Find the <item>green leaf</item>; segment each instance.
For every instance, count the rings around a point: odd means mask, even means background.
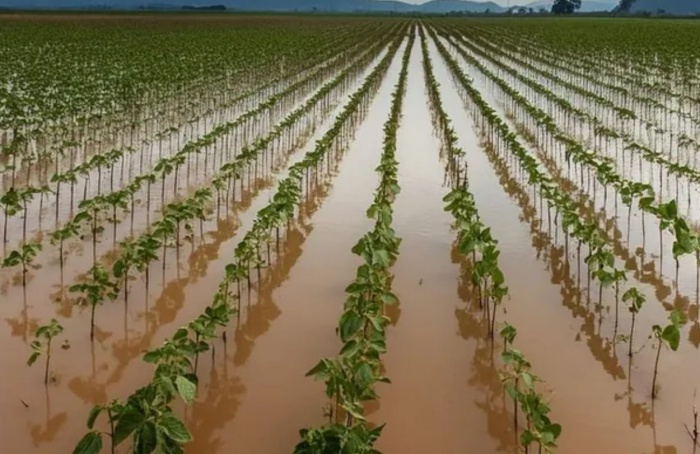
[[[535,436],[528,430],[524,430],[521,434],[521,445],[525,447],[527,447],[535,440]]]
[[[133,408],[128,408],[119,418],[114,431],[114,441],[115,445],[119,444],[127,438],[144,423],[144,416]]]
[[[358,295],[365,291],[366,285],[361,283],[356,282],[352,282],[346,289],[345,292],[351,294]]]
[[[174,341],[178,341],[184,339],[188,336],[188,330],[185,328],[179,328],[176,332],[173,338]]]
[[[669,317],[673,325],[677,326],[678,327],[684,326],[687,322],[687,318],[686,314],[678,310],[674,310]]]
[[[505,279],[503,273],[500,269],[496,267],[492,271],[491,276],[494,284],[497,285],[502,285],[505,281]]]
[[[113,273],[116,278],[120,278],[124,276],[124,272],[126,271],[126,266],[123,260],[120,259],[115,262],[113,266]]]
[[[144,361],[148,363],[153,363],[157,362],[160,358],[160,356],[161,356],[159,351],[150,351],[146,353],[145,353],[143,358],[143,362]]]
[[[370,385],[375,381],[375,377],[371,367],[368,363],[362,363],[357,369],[355,373],[356,378],[358,383],[361,388],[366,388]]]
[[[555,440],[558,439],[561,434],[562,430],[562,426],[559,424],[552,424],[548,426],[548,432],[552,434]]]
[[[385,292],[387,293],[382,294],[381,298],[383,303],[387,305],[394,305],[399,303],[399,301],[395,294],[394,294],[390,292]]]
[[[350,338],[357,333],[358,330],[362,327],[363,321],[362,317],[354,311],[351,310],[346,312],[341,316],[340,323],[340,329],[341,339],[345,342]]]
[[[192,440],[192,436],[182,422],[173,415],[164,415],[158,422],[158,426],[160,430],[172,440],[178,443],[186,443]]]
[[[102,438],[101,434],[97,432],[91,431],[84,436],[73,451],[73,454],[98,454],[102,449]]]
[[[372,263],[376,265],[381,265],[379,266],[385,267],[389,266],[390,260],[389,253],[385,250],[373,250],[372,253]]]
[[[325,373],[328,371],[328,365],[326,361],[327,360],[321,360],[319,363],[308,372],[307,372],[305,376],[309,377],[310,376],[314,376]]]
[[[148,420],[137,433],[135,438],[134,449],[134,454],[151,454],[157,449],[157,431],[154,423]]]
[[[671,349],[675,352],[678,348],[680,343],[680,332],[678,328],[674,325],[668,325],[663,331],[661,335],[662,339],[666,341]]]
[[[87,426],[89,429],[93,429],[95,422],[97,418],[103,410],[105,408],[100,405],[95,405],[91,410],[89,414],[87,422]]]
[[[189,404],[193,402],[196,396],[197,388],[195,384],[183,376],[178,376],[175,380],[175,385],[177,389],[179,394],[185,403]]]
[[[36,351],[32,353],[27,362],[28,366],[32,366],[37,360],[40,356],[40,352]]]

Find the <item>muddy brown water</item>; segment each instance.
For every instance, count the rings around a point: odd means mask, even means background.
[[[565,247],[564,233],[550,226],[527,182],[509,161],[483,142],[435,45],[428,45],[445,107],[468,159],[470,186],[482,217],[499,241],[500,260],[511,295],[499,317],[519,328],[515,346],[524,352],[551,393],[552,418],[564,426],[558,453],[684,453],[693,451],[685,425],[692,426],[693,395],[700,373],[697,351],[700,340],[694,266],[683,262],[678,286],[671,265],[660,263],[658,241],[641,257],[640,215],[634,211],[629,236],[625,209],[616,214],[609,200],[604,215],[619,233],[612,240],[617,259],[627,264],[629,277],[650,297],[638,320],[637,353],[630,364],[625,343],[613,343],[614,295],[607,290],[602,307],[596,308],[598,287],[577,275],[579,259],[573,246]],[[324,385],[303,376],[320,358],[336,355],[340,345],[335,333],[346,287],[360,262],[349,250],[372,225],[364,214],[378,180],[375,169],[382,148],[382,128],[389,112],[390,96],[401,66],[398,52],[363,121],[329,182],[315,190],[304,220],[293,227],[283,244],[284,252],[243,303],[240,320],[228,329],[228,343],[217,342],[214,351],[200,357],[201,385],[197,402],[191,408],[178,408],[196,439],[186,449],[191,454],[217,453],[274,454],[292,452],[300,428],[323,424]],[[399,182],[403,189],[395,202],[395,229],[403,240],[400,255],[392,270],[400,307],[393,312],[384,362],[391,384],[379,386],[380,401],[367,405],[371,422],[387,424],[377,447],[387,454],[516,452],[512,407],[499,382],[499,347],[487,342],[479,310],[473,307],[468,261],[460,256],[442,198],[448,191],[425,90],[419,41],[412,48],[404,112],[398,133]],[[143,351],[154,346],[201,311],[214,292],[235,245],[273,193],[287,166],[296,161],[331,123],[326,119],[278,169],[253,182],[234,213],[205,224],[205,239],[169,252],[166,272],[155,263],[150,289],[135,284],[128,308],[119,302],[99,308],[97,337],[93,345],[86,339],[86,313],[70,306],[52,307],[47,299],[57,288],[37,281],[24,302],[21,287],[12,283],[2,298],[0,341],[0,439],[10,452],[69,453],[84,430],[85,419],[93,403],[126,396],[147,381],[152,371],[139,360]],[[664,351],[661,358],[659,398],[652,403],[650,391],[655,351],[646,339],[654,323],[663,323],[670,307],[685,307],[691,315],[678,352]],[[33,331],[53,315],[65,325],[71,349],[55,347],[52,367],[54,382],[43,388],[41,366],[25,367]],[[484,97],[505,116],[496,95],[472,69]],[[619,333],[629,330],[629,316],[622,307]],[[90,249],[73,251],[74,257],[90,257]],[[57,272],[56,263],[48,263],[46,273]]]

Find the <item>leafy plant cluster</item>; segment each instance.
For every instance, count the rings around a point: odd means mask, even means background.
[[[391,290],[392,275],[389,268],[397,258],[401,241],[392,227],[393,211],[392,204],[400,189],[397,176],[398,162],[395,157],[397,132],[402,110],[408,72],[408,65],[416,34],[411,30],[403,56],[399,80],[393,91],[390,115],[384,126],[383,150],[377,171],[381,177],[372,203],[367,211],[367,216],[375,221],[374,229],[363,236],[353,248],[353,253],[362,257],[364,262],[357,270],[355,279],[346,289],[347,296],[337,331],[344,346],[336,358],[323,359],[306,374],[326,382],[326,396],[334,401],[334,409],[329,412],[329,423],[319,428],[304,429],[300,431],[301,440],[294,450],[296,454],[315,453],[377,453],[373,446],[381,434],[383,426],[373,428],[369,426],[364,413],[364,402],[379,399],[374,386],[380,382],[389,383],[382,370],[381,356],[386,350],[386,328],[390,321],[385,315],[385,305],[398,304],[398,299]]]
[[[635,71],[620,71],[619,61],[613,67],[603,59],[598,58],[595,65],[591,64],[589,56],[585,52],[574,56],[565,52],[563,59],[561,52],[555,52],[540,45],[537,52],[528,52],[528,61],[524,60],[521,53],[513,43],[498,39],[499,47],[478,35],[477,41],[495,55],[504,54],[531,73],[541,75],[587,100],[593,101],[597,107],[608,106],[621,123],[631,120],[636,120],[639,126],[654,131],[658,134],[674,133],[674,120],[682,119],[684,123],[695,127],[700,126],[700,121],[689,115],[688,106],[695,103],[696,98],[689,94],[688,86],[678,91],[679,84],[672,86],[667,85],[668,79],[651,82],[649,76],[639,74],[649,71],[649,66],[634,68]],[[543,68],[543,66],[552,68],[585,85],[585,89]],[[687,145],[692,145],[696,151],[700,149],[697,141],[688,137],[690,141]],[[606,82],[605,78],[600,76],[601,71],[614,82]],[[628,127],[634,128],[636,123],[628,123]],[[619,106],[611,105],[609,97]],[[540,62],[540,67],[532,65]],[[636,66],[636,62],[632,61],[632,66]]]
[[[367,77],[361,87],[354,93],[332,127],[299,164],[295,165],[288,178],[281,182],[270,204],[259,212],[253,227],[237,246],[231,261],[225,268],[226,273],[212,302],[199,317],[180,329],[160,347],[152,350],[144,355],[144,360],[156,366],[153,381],[130,396],[125,402],[114,401],[94,408],[88,418],[88,432],[76,447],[74,454],[93,454],[101,451],[105,434],[95,428],[96,420],[100,414],[106,414],[109,427],[108,437],[111,441],[113,448],[130,440],[134,452],[141,453],[161,452],[170,453],[182,453],[184,444],[191,440],[191,434],[173,411],[172,404],[178,397],[188,405],[196,398],[198,356],[211,348],[211,343],[237,312],[235,304],[240,302],[240,281],[248,278],[253,268],[266,264],[260,253],[262,237],[269,241],[271,236],[263,234],[274,228],[283,226],[294,217],[295,207],[301,203],[301,182],[307,169],[315,169],[332,146],[335,139],[372,89],[382,78],[399,44],[397,39],[389,52]],[[328,91],[328,86],[324,85],[321,90]]]
[[[298,81],[232,121],[218,126],[200,138],[192,140],[174,155],[163,157],[154,164],[153,171],[138,175],[125,188],[106,194],[100,194],[101,169],[109,167],[113,178],[114,163],[124,158],[124,150],[113,150],[106,154],[98,154],[88,161],[62,174],[55,174],[51,180],[56,183],[56,194],[58,199],[61,182],[71,182],[71,194],[78,175],[85,177],[85,193],[92,170],[98,169],[98,193],[95,197],[83,199],[78,205],[79,211],[65,224],[51,233],[51,243],[59,245],[59,256],[62,266],[64,257],[64,242],[80,235],[84,224],[88,224],[93,238],[93,262],[97,261],[95,253],[97,238],[104,230],[101,224],[110,215],[116,237],[117,209],[124,210],[130,209],[133,218],[135,211],[135,196],[147,187],[147,210],[150,215],[151,186],[157,181],[161,180],[161,202],[165,204],[165,180],[174,174],[173,192],[177,192],[179,171],[187,162],[189,171],[189,157],[199,154],[218,143],[224,137],[266,115],[288,98],[296,94],[301,87],[313,87],[317,78],[334,66],[334,62],[325,65],[309,76]],[[314,94],[303,107],[286,117],[273,133],[255,143],[256,150],[245,148],[237,157],[236,161],[223,165],[219,176],[214,179],[213,184],[219,190],[226,180],[230,185],[232,177],[240,175],[241,169],[257,158],[257,153],[291,127],[306,113],[352,72],[357,72],[356,64],[363,65],[383,45],[384,39],[374,45],[360,53],[359,57],[351,62],[336,78]],[[25,220],[27,202],[39,191],[35,188],[30,187],[17,191],[11,190],[0,199],[5,209],[5,237],[8,216],[16,215],[24,206]],[[21,249],[11,254],[21,254]],[[42,190],[47,193],[48,188]]]
[[[580,219],[575,203],[564,193],[560,192],[554,181],[541,170],[538,163],[519,142],[516,136],[473,86],[465,74],[440,41],[436,39],[436,45],[456,78],[461,84],[480,113],[483,127],[488,126],[491,134],[491,141],[499,140],[505,149],[518,158],[521,167],[526,173],[530,182],[547,201],[549,206],[557,208],[557,215],[561,214],[563,230],[568,234],[589,246],[589,254],[585,260],[588,265],[591,277],[599,281],[599,300],[602,301],[602,292],[604,287],[614,286],[616,297],[616,314],[619,303],[619,294],[621,283],[626,280],[625,271],[616,267],[614,255],[599,232],[597,226],[586,222]],[[659,340],[658,346],[659,350],[665,344],[675,351],[679,345],[673,340],[683,326],[686,315],[675,312],[670,315],[672,323],[666,328],[658,327],[654,329],[652,334]],[[628,306],[634,320],[638,314],[645,300],[640,290],[633,287],[625,292],[622,299]],[[662,229],[669,226],[663,222],[672,223],[678,213],[673,200],[662,205]],[[652,397],[656,397],[656,379],[658,364],[657,356],[652,387]],[[641,203],[653,204],[654,197],[642,199]],[[634,325],[632,325],[629,343],[633,343]],[[511,95],[514,99],[521,96],[516,92]],[[690,239],[690,247],[694,244]],[[461,49],[456,50],[462,54]],[[630,345],[630,357],[632,352]]]
[[[27,165],[44,163],[51,149],[66,142],[88,145],[102,142],[108,148],[120,148],[126,136],[133,146],[133,138],[154,125],[175,121],[161,130],[167,130],[187,115],[201,116],[213,108],[225,108],[228,102],[250,88],[260,89],[277,84],[290,74],[297,74],[319,63],[342,58],[337,50],[357,48],[367,32],[377,30],[372,24],[310,29],[296,28],[293,33],[286,33],[288,25],[258,23],[251,27],[197,27],[181,29],[178,35],[166,32],[170,25],[166,21],[143,36],[144,30],[136,30],[125,39],[118,26],[96,27],[92,24],[35,24],[24,22],[6,27],[6,40],[2,51],[4,59],[19,62],[14,71],[0,70],[1,89],[0,128],[10,132],[9,145],[1,144],[2,154],[12,163],[1,170],[12,172],[12,186],[17,187],[19,182],[15,179],[18,157]],[[205,55],[216,55],[217,65],[207,65]],[[107,36],[112,36],[119,45],[106,44]],[[163,49],[178,49],[177,54],[164,54]],[[50,57],[35,53],[50,49]],[[183,41],[169,46],[162,41]],[[56,32],[64,39],[56,41]]]
[[[659,221],[659,230],[667,230],[676,237],[673,246],[673,254],[678,267],[678,259],[683,255],[691,254],[695,256],[700,266],[700,237],[691,231],[684,217],[679,214],[677,203],[674,199],[664,203],[656,202],[657,198],[651,185],[627,180],[620,176],[615,170],[613,161],[609,158],[601,157],[594,151],[585,149],[582,145],[562,131],[548,114],[528,102],[525,98],[476,60],[458,48],[458,52],[476,66],[504,91],[515,102],[525,111],[554,139],[564,145],[566,158],[572,160],[578,165],[592,168],[607,194],[607,187],[612,186],[620,193],[623,203],[631,207],[632,201],[637,197],[639,209],[655,216]]]
[[[596,140],[602,139],[611,140],[623,139],[625,151],[631,151],[638,154],[647,161],[665,168],[669,176],[673,175],[685,177],[689,183],[700,183],[700,172],[688,163],[682,165],[679,161],[680,157],[674,160],[668,156],[668,151],[655,151],[635,140],[634,135],[624,131],[618,131],[607,126],[597,115],[588,113],[576,107],[566,99],[558,96],[541,84],[517,70],[510,65],[496,59],[494,55],[506,53],[509,59],[538,76],[543,76],[568,89],[577,86],[520,58],[512,52],[504,50],[482,40],[478,40],[488,51],[481,50],[470,44],[461,36],[456,37],[471,50],[494,64],[517,80],[534,89],[537,93],[567,112],[579,118],[586,123],[590,123],[596,134]],[[617,114],[619,122],[636,121],[648,130],[655,130],[656,134],[665,133],[656,123],[638,118],[627,108],[613,107],[612,110]],[[700,151],[700,147],[693,138],[683,133],[677,138],[679,147],[694,147],[695,152]],[[573,93],[581,95],[583,99],[595,101],[602,96],[598,95],[592,98],[589,90]],[[687,115],[679,111],[672,110],[668,113],[687,119]],[[651,107],[655,109],[665,108],[666,104],[657,102]],[[562,66],[554,63],[558,69]],[[605,159],[611,164],[611,160]],[[616,158],[618,152],[616,147]]]
[[[563,230],[581,242],[589,246],[589,254],[586,259],[592,277],[600,282],[599,291],[601,300],[603,287],[615,286],[617,294],[620,283],[626,279],[624,271],[616,267],[614,255],[606,243],[595,224],[589,223],[579,217],[576,203],[566,194],[560,191],[556,184],[540,167],[538,162],[522,145],[508,126],[484,100],[480,93],[473,86],[470,81],[454,59],[450,56],[442,43],[436,40],[439,49],[452,71],[454,75],[464,88],[481,113],[484,123],[488,124],[490,133],[500,141],[512,154],[518,158],[521,168],[529,175],[529,181],[533,186],[547,202],[550,207],[556,208],[557,216],[561,215]]]
[[[126,189],[84,200],[78,205],[81,209],[72,220],[51,235],[52,244],[59,243],[59,254],[62,265],[64,240],[79,236],[83,223],[89,223],[93,241],[93,267],[97,267],[96,246],[98,237],[104,230],[101,224],[107,214],[112,211],[112,221],[116,227],[116,208],[126,209],[130,199],[132,215],[134,211],[134,197],[145,181],[148,185],[148,199],[150,204],[150,187],[158,178],[164,182],[167,175],[177,171],[189,153],[198,152],[215,143],[220,135],[226,134],[227,128],[217,128],[203,138],[188,143],[181,151],[170,157],[164,157],[157,163],[153,172],[136,177]],[[162,248],[165,256],[165,248],[173,241],[178,245],[181,225],[189,238],[193,236],[192,220],[205,220],[205,204],[211,196],[210,190],[200,189],[185,201],[168,204],[164,209],[164,216],[153,225],[153,229],[137,237],[120,242],[120,255],[113,267],[116,282],[124,282],[125,297],[128,297],[127,281],[132,277],[130,273],[148,271],[148,264],[157,258],[157,249]],[[253,149],[245,148],[234,161],[223,165],[220,173],[212,182],[218,190],[226,180],[230,184],[233,176],[240,178],[241,172],[254,161],[258,159],[258,154],[273,140],[298,122],[303,114],[308,112],[335,87],[358,71],[352,64],[335,78],[320,89],[301,107],[291,114],[264,139],[258,141]],[[41,243],[28,243],[16,251],[12,251],[3,262],[4,268],[22,264],[25,284],[27,269],[41,248]],[[276,103],[267,101],[242,116],[248,118],[272,108]],[[384,43],[379,42],[364,53],[357,62],[363,64],[373,56]],[[101,301],[83,298],[92,302],[92,332],[94,328],[94,309]],[[4,198],[9,199],[17,193],[10,191]],[[76,291],[83,287],[79,285],[72,288]],[[240,118],[236,125],[242,124],[244,119]],[[115,282],[104,282],[112,286]],[[94,270],[87,274],[94,276]]]
[[[149,266],[151,262],[158,259],[158,251],[162,250],[162,264],[166,264],[166,253],[169,246],[179,247],[183,230],[186,238],[194,239],[195,221],[204,222],[208,214],[208,206],[213,194],[210,188],[197,189],[190,197],[182,201],[168,204],[163,211],[163,217],[156,221],[149,230],[132,239],[127,239],[119,243],[120,253],[113,263],[111,277],[101,272],[102,268],[95,262],[86,282],[70,286],[69,291],[80,294],[80,300],[89,304],[91,308],[91,339],[94,335],[95,308],[106,300],[115,298],[120,285],[124,288],[126,302],[128,298],[128,281],[135,278],[135,273],[146,273],[147,284],[149,277]],[[301,107],[293,112],[263,140],[257,142],[254,148],[245,149],[230,163],[224,164],[219,175],[214,178],[213,185],[218,190],[223,182],[234,177],[240,178],[242,171],[258,159],[260,153],[266,149],[268,142],[279,136],[284,128],[291,127],[298,122],[303,114],[309,111],[335,87],[353,74],[354,70],[348,69],[339,74],[334,80],[323,86]],[[99,231],[96,209],[91,218],[93,225],[93,247]],[[255,265],[259,269],[263,263],[258,246]],[[239,245],[241,251],[250,251],[249,242],[243,241],[243,246]],[[234,273],[228,268],[238,283],[241,273],[238,268]],[[250,269],[252,258],[246,258]],[[375,46],[371,50],[375,52],[381,47]],[[234,169],[238,173],[233,173],[229,169]],[[291,187],[283,184],[281,188]]]
[[[494,334],[497,309],[509,292],[503,274],[498,264],[498,241],[492,237],[490,230],[480,219],[474,198],[469,190],[466,172],[462,182],[458,181],[444,199],[446,211],[451,213],[454,219],[454,227],[457,232],[459,249],[462,254],[472,259],[472,271],[471,282],[478,289],[479,303],[484,308],[491,341],[495,342]],[[517,334],[516,328],[505,322],[499,333],[504,343],[504,350],[502,354],[505,370],[501,372],[501,380],[507,393],[514,400],[514,431],[519,431],[518,418],[519,411],[525,415],[526,423],[520,434],[520,443],[527,453],[532,445],[537,443],[540,451],[553,452],[562,429],[560,425],[552,422],[549,416],[550,409],[547,400],[535,384],[541,380],[530,371],[530,364],[521,352],[511,347]],[[441,129],[441,136],[445,143],[448,160],[458,160],[464,156],[464,152],[457,145],[456,135],[451,127],[451,122],[442,105],[438,83],[435,79],[425,36],[421,29],[421,42],[423,53],[423,66],[432,110],[436,112],[436,116]]]

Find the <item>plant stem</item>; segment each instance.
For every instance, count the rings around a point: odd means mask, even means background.
[[[51,353],[51,343],[52,339],[50,336],[47,343],[47,355],[45,369],[45,373],[44,382],[46,386],[48,383],[49,372]]]
[[[94,338],[94,330],[95,322],[94,324],[95,316],[96,304],[92,304],[91,313],[91,325],[90,338],[92,342]]]
[[[656,399],[656,382],[657,378],[658,364],[659,362],[661,349],[663,344],[661,339],[659,337],[659,343],[656,357],[653,377],[652,388],[652,399]]]
[[[113,417],[111,408],[107,408],[107,412],[110,425],[111,450],[111,454],[115,454],[114,432],[114,417]]]
[[[631,358],[633,355],[633,346],[634,332],[636,317],[636,313],[633,312],[632,315],[631,327],[629,343],[629,349],[628,356]]]

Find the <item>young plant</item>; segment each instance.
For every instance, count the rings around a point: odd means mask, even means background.
[[[633,355],[633,344],[635,324],[637,314],[639,313],[643,305],[646,301],[646,296],[637,289],[633,287],[626,291],[623,295],[623,302],[627,305],[632,317],[629,341],[629,350],[628,355],[631,359]]]
[[[22,210],[22,205],[19,192],[12,187],[0,197],[0,205],[2,206],[4,213],[3,242],[6,243],[8,242],[7,234],[8,230],[8,223],[9,217],[14,216]]]
[[[26,363],[31,367],[43,353],[46,357],[44,379],[45,386],[48,384],[50,365],[52,340],[63,332],[63,326],[58,323],[54,318],[48,325],[40,326],[36,332],[36,339],[31,343],[32,353]]]
[[[96,307],[108,299],[112,300],[116,298],[118,294],[118,289],[117,284],[111,281],[108,273],[100,264],[90,269],[87,281],[70,287],[68,291],[80,294],[78,302],[84,304],[89,304],[91,307],[91,325],[90,336],[91,342],[94,338],[95,316]]]
[[[34,259],[42,248],[41,244],[37,242],[32,242],[21,245],[20,250],[14,250],[2,261],[2,268],[9,268],[22,264],[22,280],[23,286],[26,286],[27,281],[26,277],[30,266]]]
[[[658,340],[652,386],[652,399],[655,399],[657,395],[656,385],[659,361],[662,348],[665,345],[673,351],[677,351],[680,344],[680,330],[687,322],[687,315],[675,309],[669,316],[670,323],[664,327],[655,324],[652,328],[652,335]]]
[[[504,342],[504,346],[503,353],[505,353],[513,343],[517,335],[517,329],[505,321],[499,333]]]
[[[114,442],[116,417],[123,412],[125,407],[118,401],[114,400],[104,405],[95,405],[90,412],[88,417],[87,424],[89,431],[81,440],[73,451],[73,454],[97,454],[101,452],[102,448],[102,433],[94,429],[96,421],[100,414],[104,412],[107,414],[110,427],[110,431],[109,436],[111,440],[111,453],[114,454],[116,446]]]

